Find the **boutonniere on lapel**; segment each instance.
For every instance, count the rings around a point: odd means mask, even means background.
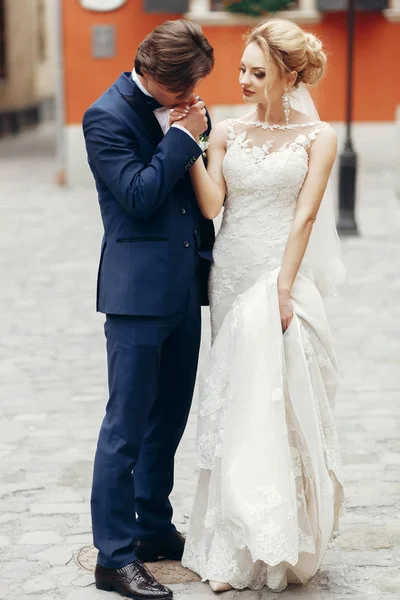
[[[203,133],[203,134],[200,135],[199,140],[199,144],[202,151],[203,157],[206,158],[206,152],[209,146],[209,140],[208,142],[209,136]]]

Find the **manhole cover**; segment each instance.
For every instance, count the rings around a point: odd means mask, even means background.
[[[149,570],[159,582],[166,585],[173,584],[194,582],[198,582],[202,579],[191,571],[183,567],[179,561],[172,561],[167,560],[154,563],[146,563],[146,565]],[[76,559],[79,566],[88,571],[93,572],[95,568],[97,557],[97,550],[92,546],[88,546],[81,549],[78,553]]]

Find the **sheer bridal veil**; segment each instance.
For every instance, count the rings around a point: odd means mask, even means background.
[[[311,266],[315,283],[323,296],[336,295],[338,286],[345,281],[346,271],[342,262],[340,242],[336,227],[334,213],[332,183],[330,179],[323,198],[310,238],[304,259],[305,263]],[[318,112],[313,100],[305,84],[300,84],[298,88],[289,94],[291,107],[309,116],[316,121],[320,120]]]

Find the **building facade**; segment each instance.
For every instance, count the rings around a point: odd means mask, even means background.
[[[243,47],[243,36],[258,19],[228,13],[220,10],[221,2],[210,0],[58,0],[61,4],[62,59],[64,64],[62,101],[64,106],[63,149],[67,181],[71,183],[85,183],[90,181],[81,129],[81,122],[84,111],[123,72],[131,69],[138,44],[157,25],[167,19],[190,18],[201,24],[206,35],[215,49],[216,63],[214,71],[202,84],[199,91],[209,108],[214,121],[239,114],[243,111],[241,91],[237,81],[238,68]],[[382,1],[383,11],[357,11],[354,66],[354,140],[361,162],[369,168],[395,168],[399,163],[400,78],[396,74],[400,57],[400,0],[368,0],[373,2]],[[315,98],[321,117],[333,124],[339,134],[339,143],[343,143],[346,99],[347,13],[337,9],[344,0],[299,0],[292,9],[282,14],[314,33],[323,41],[329,58],[328,75],[315,92]],[[326,4],[336,9],[326,12]]]
[[[55,23],[52,0],[0,0],[0,134],[16,133],[26,125],[35,123],[48,116],[51,112],[55,94],[54,59]]]

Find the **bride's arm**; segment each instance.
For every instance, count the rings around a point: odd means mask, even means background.
[[[226,150],[227,128],[227,124],[223,122],[216,125],[212,130],[209,140],[209,145],[207,151],[207,170],[201,157],[195,162],[190,171],[192,183],[200,210],[204,217],[208,219],[214,219],[220,212],[225,198],[226,190],[226,185],[222,170],[222,164]]]
[[[297,202],[296,212],[285,250],[284,256],[278,279],[278,291],[282,330],[286,330],[292,320],[293,312],[290,296],[291,289],[303,259],[314,223],[322,200],[335,159],[337,150],[337,142],[336,135],[332,128],[327,124],[312,144],[309,154],[309,169]]]

